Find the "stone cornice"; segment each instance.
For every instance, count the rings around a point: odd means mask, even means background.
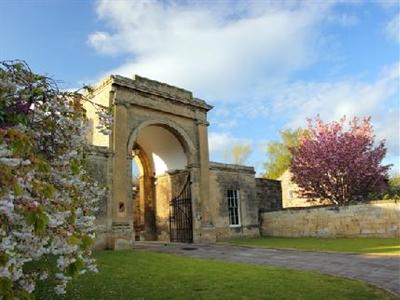
[[[208,111],[214,107],[210,105],[203,100],[193,97],[191,92],[180,88],[156,81],[152,80],[136,75],[134,79],[127,78],[119,75],[112,75],[107,79],[103,80],[96,88],[101,88],[105,85],[111,84],[110,83],[109,79],[113,85],[119,86],[135,90],[144,93],[149,94],[163,98],[172,101],[177,102],[194,107],[200,109],[198,108]]]
[[[113,80],[112,76],[109,76],[105,78],[92,87],[93,89],[89,94],[89,95],[94,96],[102,92],[102,90],[111,85],[113,81]]]

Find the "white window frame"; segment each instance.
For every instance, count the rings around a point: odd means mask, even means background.
[[[240,194],[240,190],[236,189],[228,189],[226,195],[226,199],[228,206],[228,217],[229,227],[241,227],[241,207]],[[239,222],[236,224],[232,224],[231,221],[232,220],[231,215],[231,208],[236,209],[237,221]],[[234,204],[235,199],[236,201],[236,207]]]

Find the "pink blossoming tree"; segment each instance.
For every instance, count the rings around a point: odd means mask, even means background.
[[[336,205],[344,205],[351,201],[363,201],[367,199],[368,195],[373,192],[382,192],[385,188],[390,166],[381,164],[386,152],[383,140],[375,147],[373,129],[369,118],[365,118],[361,121],[356,117],[348,123],[344,117],[338,122],[325,123],[318,117],[314,120],[309,120],[307,136],[301,136],[300,147],[290,149],[293,156],[290,167],[290,171],[293,175],[292,179],[300,188],[300,195],[311,200],[329,201]]]

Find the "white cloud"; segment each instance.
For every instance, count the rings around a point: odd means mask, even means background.
[[[213,123],[213,125],[219,128],[224,129],[232,129],[238,126],[238,120],[235,118],[226,118],[224,119],[218,118],[217,117]]]
[[[397,14],[392,17],[392,19],[386,24],[385,28],[385,32],[387,36],[387,37],[396,42],[400,42],[400,14]]]
[[[346,80],[333,82],[298,82],[288,85],[277,91],[274,110],[276,114],[285,114],[288,120],[287,127],[295,128],[300,127],[304,127],[306,118],[313,117],[319,114],[323,120],[338,120],[344,115],[349,117],[356,116],[372,116],[372,120],[375,127],[377,139],[386,139],[388,148],[392,155],[399,155],[399,101],[398,97],[399,93],[399,64],[396,64],[383,70],[381,76],[374,81],[369,83],[356,78],[351,78]]]
[[[113,46],[108,43],[109,38],[110,40],[110,35],[104,32],[97,32],[93,33],[89,36],[88,41],[90,45],[96,45],[96,49],[100,52],[102,53],[113,54],[117,52],[117,50]]]
[[[248,139],[235,137],[229,133],[225,132],[210,132],[208,140],[209,142],[209,146],[210,156],[212,160],[225,161],[226,163],[228,158],[229,159],[228,155],[227,155],[234,145],[240,144],[241,145],[248,145],[252,146],[253,142],[252,140]]]
[[[311,5],[306,2],[255,1],[213,2],[213,10],[209,6],[209,2],[193,2],[190,6],[180,2],[110,1],[99,1],[97,7],[98,16],[110,26],[109,32],[96,32],[89,36],[88,41],[98,52],[108,54],[128,54],[130,61],[110,71],[130,77],[135,73],[190,89],[204,97],[217,100],[234,100],[246,95],[259,85],[266,85],[270,81],[284,80],[292,73],[305,67],[317,60],[320,41],[318,25],[326,16],[330,5],[323,2]]]
[[[374,2],[383,8],[388,10],[394,8],[399,7],[399,3],[398,0],[375,0]]]
[[[386,140],[386,144],[388,147],[389,152],[388,153],[389,156],[395,156],[400,157],[400,139],[399,141],[400,133],[400,112],[398,108],[396,109],[391,109],[385,112],[386,113],[375,114],[373,121],[375,125],[375,129],[376,135],[377,140]]]
[[[88,37],[88,42],[97,52],[108,55],[123,55],[129,58],[127,62],[107,72],[120,74],[128,77],[137,74],[183,87],[193,91],[195,95],[219,103],[214,110],[213,122],[222,132],[210,132],[209,138],[211,157],[221,157],[235,143],[249,143],[254,146],[254,141],[237,138],[225,131],[238,126],[245,119],[269,116],[268,120],[287,120],[286,125],[292,127],[304,126],[304,119],[319,114],[325,120],[337,119],[343,115],[372,115],[378,138],[386,138],[391,154],[398,156],[398,128],[399,112],[397,98],[399,93],[398,80],[398,64],[384,72],[373,82],[352,77],[345,80],[307,81],[291,81],[293,75],[322,59],[335,53],[335,37],[326,36],[321,32],[324,22],[332,22],[344,26],[355,25],[359,21],[356,16],[336,13],[331,8],[335,5],[335,1],[218,1],[212,2],[212,10],[208,1],[191,2],[119,1],[99,0],[97,4],[97,16],[108,25],[108,30],[94,33]],[[385,27],[387,35],[398,40],[398,15]]]
[[[359,19],[357,16],[348,14],[347,13],[343,13],[341,14],[336,14],[338,15],[333,14],[327,17],[327,20],[333,22],[340,24],[342,26],[346,27],[353,26],[359,23],[360,20]]]

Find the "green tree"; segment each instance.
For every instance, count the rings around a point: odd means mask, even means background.
[[[235,164],[243,165],[246,161],[250,155],[252,151],[250,145],[246,144],[239,144],[240,143],[233,145],[233,146],[226,154],[226,159],[230,161]]]
[[[400,174],[395,174],[391,176],[390,177],[387,183],[386,189],[384,192],[380,193],[373,193],[369,194],[369,200],[377,200],[384,199],[382,200],[389,199],[400,199]]]
[[[268,161],[265,164],[265,172],[264,177],[271,179],[277,179],[289,168],[292,157],[289,148],[295,147],[294,148],[298,147],[299,143],[299,139],[301,135],[306,134],[306,130],[300,128],[296,130],[284,130],[280,132],[282,142],[270,142],[267,146]]]
[[[393,188],[397,188],[400,189],[400,173],[394,175],[389,178],[389,187]]]

